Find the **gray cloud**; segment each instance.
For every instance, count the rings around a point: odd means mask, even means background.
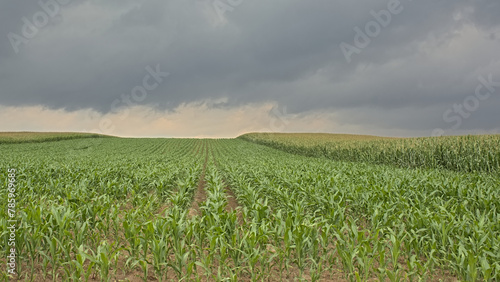
[[[339,46],[343,42],[354,44],[355,27],[363,28],[373,17],[370,12],[386,9],[390,0],[360,1],[246,1],[219,18],[210,0],[204,1],[161,0],[117,1],[75,0],[61,7],[61,12],[15,53],[7,36],[11,32],[22,35],[23,16],[31,20],[40,7],[35,1],[2,1],[0,7],[0,106],[25,106],[36,105],[70,111],[89,108],[104,114],[110,112],[113,101],[142,83],[146,66],[159,66],[171,75],[140,104],[162,110],[172,110],[182,104],[201,100],[227,98],[224,103],[213,106],[230,108],[252,103],[275,102],[288,108],[290,113],[333,112],[344,123],[373,128],[428,132],[437,127],[449,127],[442,117],[446,110],[473,93],[478,83],[476,77],[491,74],[500,82],[500,16],[500,3],[495,0],[465,1],[440,0],[401,1],[402,8],[360,54],[353,55],[351,64],[347,62]],[[460,130],[495,129],[499,120],[500,92],[495,93],[461,124]]]

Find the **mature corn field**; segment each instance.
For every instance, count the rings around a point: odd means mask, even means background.
[[[241,139],[283,150],[287,152],[310,156],[320,156],[335,160],[348,161],[358,161],[379,164],[387,164],[407,168],[423,167],[430,168],[439,168],[465,172],[487,172],[500,173],[500,135],[464,136],[433,137],[419,138],[388,138],[358,135],[320,134],[255,133],[251,133],[238,137]]]
[[[0,193],[0,232],[2,236],[0,263],[5,266],[10,252],[9,240],[11,235],[8,210],[8,185],[15,178],[15,190],[17,228],[15,234],[16,260],[16,278],[28,281],[256,281],[496,281],[500,280],[500,175],[492,173],[454,171],[432,168],[409,169],[359,162],[346,162],[296,155],[238,139],[138,139],[98,138],[39,143],[0,144],[0,182],[3,186]],[[7,280],[9,275],[4,266],[1,271],[2,279]],[[15,169],[15,176],[10,175],[8,169]]]
[[[47,132],[0,132],[0,144],[27,143],[33,143],[51,141],[68,140],[72,139],[89,138],[94,138],[109,137],[107,136],[98,134],[86,133],[69,133]]]

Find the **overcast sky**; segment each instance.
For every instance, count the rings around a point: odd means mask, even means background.
[[[362,0],[358,1],[248,0],[51,0],[31,1],[1,0],[0,8],[0,131],[90,131],[122,136],[231,137],[251,131],[318,132],[369,134],[389,136],[427,136],[441,134],[500,133],[500,0]]]

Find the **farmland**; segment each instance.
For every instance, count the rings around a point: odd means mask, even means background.
[[[110,137],[104,135],[88,133],[75,133],[53,132],[0,132],[0,144],[8,144],[31,143],[66,140],[86,138],[93,138]]]
[[[8,187],[12,179],[7,170],[15,169],[15,189],[17,229],[15,235],[17,272],[19,280],[126,281],[374,281],[378,280],[391,281],[494,281],[500,279],[500,184],[498,154],[498,136],[445,138],[438,141],[411,139],[404,140],[346,136],[325,147],[326,139],[309,143],[306,139],[286,135],[287,142],[246,136],[235,139],[154,139],[90,138],[31,143],[0,144],[0,181],[2,185],[0,202],[1,264],[5,266],[9,252]],[[436,149],[443,153],[439,162],[435,160]],[[396,151],[402,143],[412,150]],[[3,279],[9,279],[5,268],[0,270]],[[375,153],[380,157],[370,159],[366,154]],[[323,148],[327,155],[316,154]],[[388,156],[384,161],[380,149]]]
[[[393,165],[404,168],[414,168],[419,167],[443,169],[465,172],[483,172],[500,173],[500,135],[459,136],[412,138],[393,138],[359,135],[323,134],[252,133],[248,133],[237,138],[265,145],[292,153],[309,156],[317,156],[340,161],[356,161],[377,164]]]

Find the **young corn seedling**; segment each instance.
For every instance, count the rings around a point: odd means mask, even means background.
[[[62,248],[61,250],[62,245],[58,239],[54,237],[51,238],[47,236],[44,236],[45,242],[49,249],[48,252],[40,251],[40,253],[44,258],[45,262],[48,263],[50,262],[52,269],[52,280],[56,282],[58,275],[58,271],[61,266],[61,260]],[[43,268],[46,269],[46,266]]]
[[[339,231],[336,235],[337,239],[337,243],[336,248],[337,252],[340,257],[343,266],[346,273],[346,278],[351,281],[354,281],[355,279],[356,268],[354,263],[356,259],[357,255],[359,251],[357,246],[349,237],[345,237],[343,234],[344,227],[343,229]]]
[[[70,267],[66,273],[67,277],[73,281],[81,281],[83,277],[83,281],[88,281],[90,276],[92,272],[92,268],[95,266],[94,258],[86,253],[83,245],[79,245],[77,252],[78,251],[75,255],[75,259],[71,261],[65,263],[70,265]],[[87,267],[84,266],[87,259],[89,262]]]
[[[156,275],[159,281],[163,281],[164,272],[168,262],[168,255],[170,251],[169,246],[167,242],[167,238],[163,237],[158,238],[160,239],[154,239],[151,244],[151,250],[153,257],[153,267],[156,273]]]
[[[388,277],[391,282],[401,281],[402,275],[402,270],[400,265],[398,261],[400,257],[401,253],[401,245],[404,238],[407,234],[403,235],[405,230],[403,229],[398,233],[389,228],[390,233],[389,235],[390,243],[389,245],[391,257],[392,270],[390,269],[386,269],[386,273]]]
[[[371,247],[372,241],[378,241],[378,237],[379,231],[377,231],[371,236],[371,234],[365,235],[365,231],[358,231],[358,236],[357,241],[359,245],[358,250],[359,250],[359,254],[357,258],[358,263],[360,271],[362,281],[367,281],[370,276],[373,264],[376,257],[376,249]]]
[[[138,258],[141,244],[141,241],[139,237],[139,229],[133,221],[124,221],[123,223],[124,233],[125,237],[129,244],[129,248],[127,250],[129,253],[130,258]]]
[[[115,243],[110,244],[103,240],[98,248],[96,253],[95,253],[92,261],[98,266],[100,272],[101,280],[107,282],[110,278],[110,270],[115,262],[114,269],[116,269],[116,265],[118,258],[120,254],[120,250],[113,250]]]

